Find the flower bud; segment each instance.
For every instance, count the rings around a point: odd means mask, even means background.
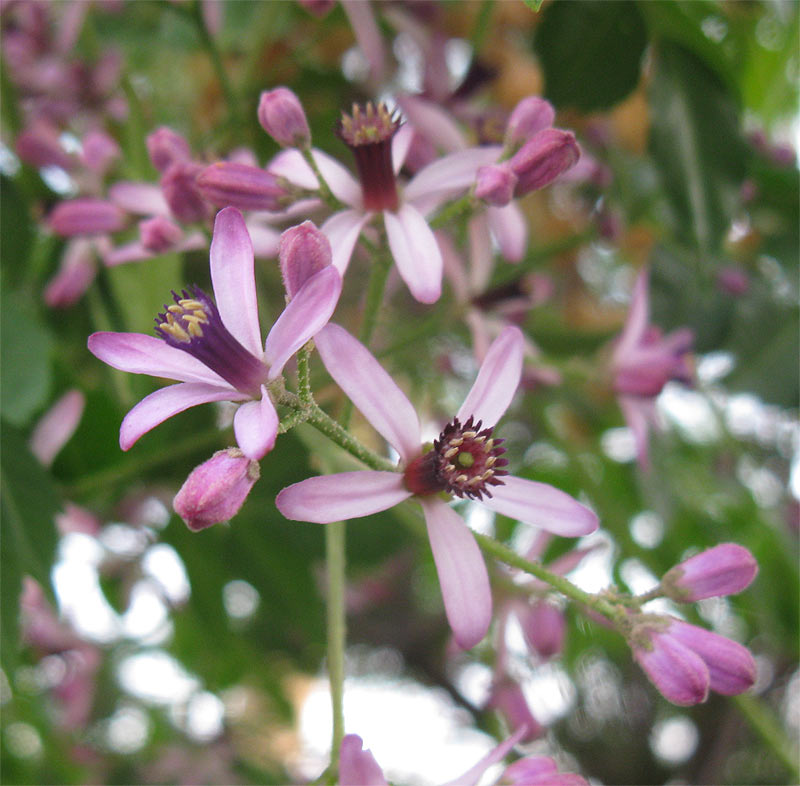
[[[193,470],[173,500],[173,507],[192,531],[199,531],[218,523],[230,520],[240,509],[260,474],[258,462],[249,459],[237,448],[230,448],[217,452],[208,460]]]
[[[514,194],[517,197],[547,186],[577,162],[580,156],[580,150],[573,133],[553,128],[547,128],[533,135],[509,161],[509,165],[518,179]]]
[[[293,298],[304,284],[314,275],[332,263],[332,253],[330,241],[311,221],[306,221],[301,224],[284,231],[281,236],[278,255],[284,284],[288,299]]]
[[[284,208],[288,192],[280,183],[279,178],[264,169],[231,162],[218,162],[204,169],[198,178],[197,183],[203,195],[207,200],[220,207],[232,206],[244,210],[256,210],[279,211]]]
[[[142,246],[148,250],[157,253],[163,253],[177,245],[183,237],[183,231],[178,225],[163,216],[155,216],[155,217],[141,221],[139,225],[140,238]]]
[[[279,87],[269,91],[262,91],[257,112],[259,122],[264,129],[280,146],[287,147],[306,148],[310,145],[311,137],[310,131],[304,110],[300,101],[293,91],[285,87]]]
[[[340,749],[339,762],[339,783],[343,786],[388,786],[387,782],[380,767],[369,749],[363,749],[363,741],[358,735],[348,734],[343,738]]]
[[[151,161],[157,170],[163,174],[173,163],[190,161],[191,153],[189,145],[185,138],[168,127],[163,126],[147,136],[146,144]]]
[[[537,600],[531,606],[526,608],[525,614],[519,617],[524,636],[528,646],[542,658],[546,660],[560,653],[563,648],[566,626],[563,612],[554,604],[546,600]]]
[[[101,175],[105,174],[115,159],[121,155],[121,149],[113,137],[101,130],[92,130],[87,133],[82,141],[82,150],[81,159],[88,168]]]
[[[66,237],[71,237],[77,235],[90,235],[114,232],[121,230],[125,224],[125,214],[116,205],[101,199],[84,197],[70,200],[59,203],[50,214],[48,221],[50,227],[56,234]]]
[[[483,200],[490,205],[501,207],[507,205],[512,200],[518,179],[507,163],[481,166],[477,172],[475,196]]]
[[[187,223],[202,221],[208,216],[209,210],[203,198],[198,182],[198,175],[202,170],[202,165],[187,161],[177,161],[170,166],[162,177],[160,182],[162,193],[173,215],[181,221]]]
[[[67,153],[61,144],[59,131],[47,122],[39,121],[29,126],[19,133],[15,142],[15,150],[20,159],[30,165],[37,168],[54,165],[69,170],[75,165],[74,157]]]
[[[662,579],[661,586],[665,595],[678,602],[695,602],[701,599],[738,593],[747,587],[754,579],[758,571],[758,565],[754,557],[746,548],[734,543],[724,543],[695,555],[669,570]]]
[[[529,96],[519,101],[508,119],[505,136],[505,144],[515,146],[523,144],[535,134],[544,129],[552,126],[555,118],[555,112],[553,106],[547,101],[537,96]]]

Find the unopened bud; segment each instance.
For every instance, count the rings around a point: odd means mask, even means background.
[[[54,165],[69,170],[75,165],[74,158],[67,153],[61,144],[59,130],[43,120],[33,124],[19,133],[15,142],[15,150],[20,159],[31,166],[38,168]]]
[[[178,244],[183,237],[183,230],[175,223],[163,216],[155,216],[155,217],[141,221],[139,226],[140,239],[143,247],[155,253],[163,253]]]
[[[50,227],[56,234],[66,237],[70,237],[78,235],[91,235],[115,232],[121,230],[125,224],[125,216],[122,210],[115,205],[105,200],[87,197],[64,201],[57,205],[50,214],[48,221]]]
[[[249,459],[237,448],[230,448],[217,452],[208,460],[193,470],[173,500],[173,507],[192,531],[199,531],[218,523],[230,520],[239,511],[260,474],[258,462]]]
[[[710,597],[731,595],[744,590],[754,579],[758,571],[758,565],[754,557],[746,548],[734,543],[724,543],[700,553],[671,568],[662,578],[661,587],[666,596],[678,602],[693,602]]]
[[[533,135],[509,161],[509,165],[518,179],[514,194],[517,197],[547,186],[576,163],[580,156],[580,150],[573,133],[553,128],[547,128]]]
[[[231,162],[218,162],[204,169],[198,178],[197,184],[206,199],[219,207],[233,206],[242,210],[256,210],[279,211],[285,207],[288,192],[281,183],[278,177],[264,169]]]
[[[306,221],[299,225],[288,229],[281,235],[278,255],[284,284],[288,298],[293,298],[304,284],[314,275],[332,263],[332,252],[329,239],[310,221]]]
[[[185,138],[168,127],[163,126],[147,136],[146,144],[151,161],[157,170],[163,174],[173,163],[190,161],[191,153],[189,145]]]
[[[264,91],[261,95],[257,113],[259,122],[266,132],[279,144],[284,147],[308,148],[312,139],[304,110],[300,101],[293,91],[285,87],[279,87],[269,91]]]
[[[187,161],[177,161],[170,166],[162,177],[160,182],[162,193],[173,215],[181,221],[188,223],[204,220],[208,215],[209,209],[203,198],[198,182],[198,175],[203,169],[202,165]]]
[[[549,102],[537,96],[528,96],[520,101],[511,113],[506,127],[505,144],[516,146],[523,144],[536,133],[552,126],[555,118],[555,110]]]
[[[491,205],[499,207],[505,206],[512,200],[517,183],[517,177],[511,170],[507,163],[500,163],[480,167],[477,172],[475,196]]]
[[[529,647],[543,659],[549,659],[560,653],[563,648],[566,629],[566,625],[563,613],[557,606],[546,600],[537,600],[526,611],[524,615],[519,615],[521,625],[525,639]]]

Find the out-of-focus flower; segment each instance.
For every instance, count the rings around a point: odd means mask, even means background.
[[[653,402],[669,380],[691,383],[692,373],[688,358],[693,342],[693,333],[686,327],[663,337],[661,331],[649,323],[648,271],[644,269],[639,275],[635,284],[629,311],[624,328],[614,345],[611,358],[611,369],[614,387],[624,416],[635,437],[639,463],[644,468],[649,467],[648,446],[649,427],[655,416]]]
[[[313,477],[283,489],[275,500],[279,510],[289,519],[325,523],[364,516],[384,510],[414,496],[423,509],[447,615],[456,640],[462,648],[472,647],[484,637],[491,619],[491,593],[486,568],[477,543],[459,515],[438,497],[441,493],[478,500],[494,511],[571,538],[594,531],[598,523],[595,514],[570,496],[546,484],[510,476],[505,468],[504,449],[492,434],[494,426],[510,404],[520,380],[523,350],[522,333],[515,327],[507,327],[489,349],[473,387],[453,420],[443,430],[429,451],[422,444],[418,416],[404,394],[364,346],[337,325],[331,324],[314,339],[321,357],[331,376],[370,422],[399,453],[402,472],[368,470]]]
[[[705,701],[710,690],[726,695],[737,695],[747,690],[753,685],[756,675],[755,662],[749,650],[733,640],[669,616],[654,617],[650,615],[635,623],[629,638],[634,657],[661,694],[671,702],[685,707]]]
[[[174,509],[192,531],[199,531],[218,523],[230,520],[238,513],[253,486],[260,476],[259,463],[248,458],[236,447],[217,452],[208,460],[192,471],[173,500]]]
[[[748,549],[734,543],[724,543],[697,554],[670,569],[662,578],[661,587],[665,595],[678,602],[694,602],[706,598],[735,594],[745,589],[754,579],[758,571],[758,563]]]
[[[167,387],[148,395],[126,415],[120,430],[120,447],[127,451],[140,436],[171,416],[197,404],[223,400],[242,402],[234,417],[234,429],[239,447],[250,459],[259,460],[273,447],[277,435],[278,417],[266,386],[280,375],[287,360],[326,324],[337,304],[342,282],[335,268],[329,266],[310,279],[285,309],[273,326],[262,349],[254,275],[253,248],[242,215],[232,207],[217,214],[210,254],[212,283],[217,305],[198,288],[175,296],[175,304],[167,306],[157,321],[160,338],[136,333],[96,333],[89,337],[89,349],[95,356],[114,367],[126,371],[179,380],[180,384]]]
[[[750,288],[751,284],[750,277],[746,271],[742,268],[737,266],[726,266],[718,271],[717,276],[717,284],[720,290],[726,293],[737,297],[746,294]]]
[[[262,91],[257,112],[259,121],[264,130],[283,147],[293,147],[302,149],[308,147],[311,142],[311,134],[302,104],[294,92],[285,87],[278,87],[268,91]]]
[[[59,203],[51,212],[48,218],[48,223],[53,232],[64,237],[72,237],[80,235],[98,235],[116,232],[120,230],[125,226],[126,218],[122,210],[111,202],[102,199],[87,197],[81,197]]]
[[[71,169],[76,163],[75,158],[66,151],[61,143],[59,130],[47,120],[39,119],[26,127],[20,132],[15,141],[15,150],[20,159],[31,166],[38,168],[54,165],[67,170]]]
[[[58,453],[75,432],[83,414],[85,406],[85,396],[79,390],[70,390],[62,396],[42,417],[35,426],[30,439],[29,444],[31,451],[44,466],[50,466]]]
[[[486,706],[500,713],[511,729],[526,728],[526,733],[519,741],[530,742],[545,734],[545,728],[537,720],[532,713],[520,686],[517,682],[507,676],[502,679],[493,683],[490,696]]]

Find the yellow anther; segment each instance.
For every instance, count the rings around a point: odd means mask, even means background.
[[[468,476],[464,474],[460,474],[455,478],[455,482],[458,483],[463,483],[467,482],[468,478]]]
[[[485,465],[488,468],[492,468],[495,463],[498,457],[494,456],[489,456],[486,460]]]
[[[480,435],[475,438],[475,442],[481,443],[485,441],[486,439],[486,435]]]
[[[168,311],[173,313],[174,314],[179,314],[183,313],[183,307],[179,305],[175,304],[174,304],[167,307]]]
[[[448,444],[449,444],[454,447],[456,447],[460,446],[463,442],[463,438],[459,437],[458,438],[454,438],[450,439]]]
[[[185,323],[192,324],[205,323],[208,321],[205,315],[199,316],[195,314],[185,314],[183,317],[183,322]]]
[[[475,476],[468,481],[468,484],[474,486],[479,484],[483,482],[483,478],[480,476]]]
[[[187,327],[189,334],[195,337],[202,337],[203,333],[201,326],[196,322],[189,322]]]
[[[445,467],[445,472],[450,473],[454,472],[456,469],[455,465],[451,463],[448,463]]]
[[[191,342],[191,336],[177,323],[162,325],[162,329],[169,333],[174,338],[179,341],[186,343]]]
[[[485,481],[494,475],[494,471],[492,469],[488,469],[482,474],[481,479]]]
[[[459,450],[459,448],[457,447],[453,447],[449,449],[444,453],[444,458],[449,459],[458,454]]]
[[[490,452],[493,448],[494,443],[494,439],[492,438],[487,440],[485,445],[484,448],[487,452]]]
[[[178,305],[182,307],[183,309],[191,311],[204,309],[204,305],[196,299],[182,299],[178,301]]]
[[[205,310],[199,309],[201,310],[194,310],[191,315],[200,320],[204,322],[208,322],[208,316]]]
[[[472,438],[476,437],[477,433],[476,431],[463,431],[462,434],[464,438]]]

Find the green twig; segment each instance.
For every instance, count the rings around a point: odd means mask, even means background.
[[[304,159],[311,168],[315,175],[319,186],[319,196],[333,209],[339,210],[346,207],[333,193],[330,187],[322,174],[310,148],[305,148],[300,151]]]
[[[757,732],[787,768],[792,775],[795,783],[800,783],[800,760],[798,756],[798,748],[792,744],[772,712],[768,710],[763,701],[751,694],[743,694],[732,698],[753,730]]]
[[[445,227],[452,221],[468,213],[472,213],[476,210],[478,203],[471,191],[464,196],[445,205],[429,223],[432,229],[437,229]]]
[[[327,615],[327,665],[330,684],[333,721],[331,759],[331,768],[335,771],[338,766],[339,751],[344,734],[343,694],[344,686],[344,659],[346,640],[345,587],[346,577],[346,522],[335,522],[327,525],[325,529],[326,557],[328,580]]]

